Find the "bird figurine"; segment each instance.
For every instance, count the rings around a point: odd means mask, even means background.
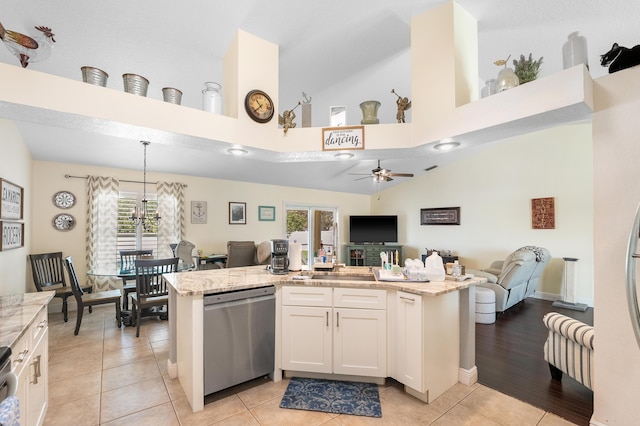
[[[13,31],[5,29],[0,22],[0,38],[4,43],[8,50],[18,58],[23,68],[27,67],[29,63],[43,60],[49,57],[55,41],[51,28],[40,26],[34,27],[43,34],[33,38],[29,36]]]

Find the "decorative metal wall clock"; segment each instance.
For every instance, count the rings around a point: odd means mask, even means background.
[[[65,214],[59,214],[55,216],[52,222],[53,227],[57,230],[62,231],[68,231],[74,228],[76,223],[75,219],[72,215],[64,213]]]
[[[65,191],[60,191],[55,193],[53,197],[53,202],[55,206],[64,209],[68,209],[74,206],[76,202],[76,198],[71,192]]]

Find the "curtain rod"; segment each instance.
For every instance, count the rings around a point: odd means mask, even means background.
[[[66,174],[63,176],[66,178],[86,179],[90,176],[77,176]],[[145,184],[143,183],[146,183],[142,181],[133,180],[129,180],[119,179],[120,182]],[[157,182],[146,182],[148,184],[156,184],[159,182],[155,181]],[[180,184],[184,187],[186,187],[189,185],[185,184]]]

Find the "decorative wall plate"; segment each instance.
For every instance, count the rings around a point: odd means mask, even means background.
[[[53,201],[54,205],[60,208],[64,209],[68,209],[74,206],[76,202],[75,196],[71,192],[65,191],[60,191],[55,193],[53,197]]]
[[[74,228],[76,223],[75,219],[72,215],[64,213],[65,214],[60,214],[56,215],[52,221],[52,224],[55,229],[61,231],[68,231]]]

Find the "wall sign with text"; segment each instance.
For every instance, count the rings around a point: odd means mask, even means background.
[[[0,219],[23,219],[23,199],[24,197],[23,188],[10,182],[0,178],[1,195],[0,200]]]
[[[0,226],[2,230],[2,237],[0,243],[0,251],[3,251],[23,247],[24,243],[24,224],[19,222],[0,221]]]
[[[341,150],[357,150],[364,149],[364,126],[340,126],[337,127],[322,128],[323,151]]]

